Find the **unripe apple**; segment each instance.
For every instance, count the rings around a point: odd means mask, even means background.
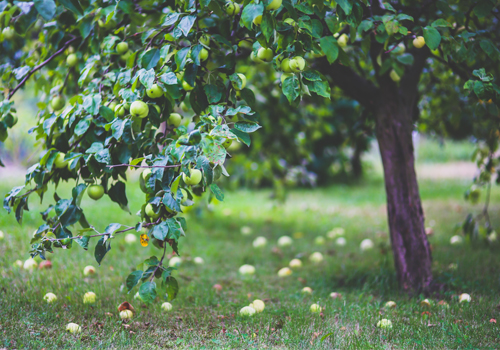
[[[269,62],[272,61],[274,54],[273,50],[269,48],[260,47],[257,53],[257,57],[261,60],[265,62]]]
[[[3,36],[5,40],[10,40],[14,38],[15,34],[15,32],[13,28],[11,27],[5,27],[2,31]]]
[[[125,236],[125,242],[128,244],[132,244],[136,242],[137,240],[137,239],[136,235],[130,233]]]
[[[459,297],[459,303],[469,302],[471,301],[471,297],[470,295],[466,293],[462,293]]]
[[[272,0],[270,4],[266,6],[266,9],[269,10],[277,10],[282,4],[282,0]]]
[[[318,245],[324,245],[325,243],[325,238],[322,236],[317,236],[314,241],[315,244]]]
[[[190,172],[190,176],[189,176],[184,173],[183,174],[183,181],[188,185],[196,185],[200,182],[202,178],[202,174],[200,170],[196,169],[191,169]]]
[[[124,106],[120,105],[118,105],[114,108],[115,114],[116,116],[120,118],[124,117],[124,116],[126,112]]]
[[[120,61],[125,62],[129,59],[128,58],[132,55],[132,53],[130,50],[128,51],[122,55],[120,57]]]
[[[423,47],[425,44],[425,38],[422,36],[417,36],[413,41],[413,43],[414,47],[419,49]]]
[[[323,255],[319,252],[313,252],[315,253],[311,254],[309,258],[311,262],[315,263],[319,263],[319,262],[323,261]]]
[[[84,304],[94,304],[96,300],[96,294],[93,292],[88,292],[84,294],[83,301]]]
[[[145,208],[145,214],[149,217],[153,219],[157,219],[159,217],[159,213],[155,213],[154,209],[151,203],[148,203]]]
[[[148,193],[147,189],[146,184],[149,179],[149,178],[151,175],[151,171],[150,169],[146,169],[141,173],[139,181],[140,181],[140,186],[141,190],[145,193]]]
[[[400,77],[395,70],[391,70],[390,74],[390,78],[395,82],[399,82],[401,78]]]
[[[302,294],[312,294],[313,290],[309,287],[305,286],[307,287],[304,287],[301,291]]]
[[[172,34],[168,33],[166,35],[165,33],[164,39],[168,41],[175,41],[175,39]]]
[[[200,37],[199,42],[202,44],[206,46],[209,46],[210,44],[210,36],[206,34],[204,34]]]
[[[278,276],[281,277],[285,277],[289,276],[294,272],[288,267],[284,267],[278,271]]]
[[[24,262],[23,267],[26,270],[31,270],[35,269],[38,265],[36,261],[32,258],[29,258]]]
[[[53,293],[49,293],[51,292],[47,293],[43,298],[48,304],[55,302],[57,300],[57,296]]]
[[[259,236],[254,240],[252,244],[254,248],[259,248],[263,247],[267,245],[267,239],[265,237]]]
[[[142,101],[138,100],[134,101],[130,107],[130,112],[134,117],[145,118],[149,113],[149,108],[147,104]]]
[[[116,112],[115,110],[117,106],[117,102],[113,101],[110,104],[109,102],[108,108],[109,108],[114,111]]]
[[[153,84],[150,89],[147,89],[146,92],[148,97],[155,99],[160,97],[163,96],[164,91],[163,90],[158,84]]]
[[[390,320],[386,319],[381,319],[383,320],[378,321],[376,326],[378,327],[376,328],[388,329],[392,329],[392,322]]]
[[[65,105],[65,100],[63,96],[59,95],[57,95],[52,99],[50,103],[52,108],[54,111],[58,111],[62,109]]]
[[[166,312],[167,312],[171,311],[173,307],[172,308],[172,304],[168,302],[164,302],[161,306],[161,309]]]
[[[176,113],[171,113],[167,121],[168,125],[172,126],[176,128],[179,127],[182,121],[182,117],[180,114]]]
[[[183,100],[180,105],[180,107],[183,112],[187,112],[189,111],[189,107],[187,105]]]
[[[65,238],[60,241],[63,246],[64,246],[68,249],[69,249],[73,246],[72,245],[73,240],[69,237],[68,237],[66,238]]]
[[[305,61],[303,57],[299,56],[296,56],[289,60],[289,66],[292,72],[299,72],[304,70],[305,66]]]
[[[66,331],[73,334],[77,334],[81,332],[81,328],[78,324],[74,323],[69,323],[66,327]]]
[[[101,185],[94,185],[96,184],[89,186],[87,190],[88,195],[91,199],[98,200],[103,197],[104,191],[104,187]]]
[[[169,260],[169,267],[177,267],[181,265],[182,261],[181,257],[175,256]]]
[[[257,299],[253,301],[249,306],[253,308],[254,309],[256,313],[262,313],[265,308],[265,303],[261,300]]]
[[[237,76],[241,79],[242,83],[241,84],[241,88],[238,88],[237,84],[235,82],[231,82],[234,89],[239,91],[240,90],[244,89],[246,85],[246,77],[245,75],[241,73],[237,73]]]
[[[260,15],[256,16],[253,20],[253,24],[257,26],[260,26],[262,21],[262,15]]]
[[[133,316],[133,312],[130,310],[124,310],[119,313],[121,320],[127,320],[132,318]]]
[[[182,84],[182,88],[186,91],[190,91],[194,89],[195,88],[191,86],[185,81],[183,81]]]
[[[249,317],[253,316],[256,312],[254,308],[250,306],[246,306],[242,308],[239,313],[240,313],[240,315],[245,317]]]
[[[116,49],[117,53],[121,55],[125,54],[128,51],[129,47],[128,43],[126,42],[121,42],[117,44]]]
[[[95,267],[94,267],[90,265],[85,267],[83,272],[84,276],[87,276],[95,273],[96,271]]]
[[[284,73],[282,74],[280,79],[282,84],[283,84],[285,80],[289,77],[293,77],[294,74],[292,73]]]
[[[59,153],[58,153],[55,159],[53,164],[54,164],[56,168],[61,169],[67,167],[68,163],[68,161],[63,159],[65,158],[65,154],[61,152]]]
[[[337,40],[339,46],[343,48],[347,46],[349,37],[345,33],[341,35],[340,36]]]
[[[235,3],[231,1],[227,1],[224,7],[224,8],[227,14],[231,16],[235,16],[236,15],[240,12],[240,8],[239,4]]]
[[[233,140],[231,139],[226,139],[226,142],[225,140],[223,144],[222,144],[225,149],[228,149],[230,147],[233,142]]]
[[[302,263],[300,259],[292,259],[289,264],[289,267],[292,268],[300,268],[302,267]]]
[[[70,67],[74,67],[78,62],[78,58],[77,58],[76,54],[72,53],[73,54],[68,55],[66,60],[66,64]]]
[[[310,307],[310,312],[314,313],[318,313],[321,312],[321,307],[317,304],[312,304]]]
[[[242,275],[253,275],[255,272],[255,267],[251,265],[245,264],[246,265],[242,265],[239,269],[239,273]]]
[[[111,29],[115,28],[117,24],[115,20],[114,19],[110,19],[107,23],[106,20],[106,19],[102,20],[98,20],[98,25],[106,29]]]
[[[286,58],[284,59],[283,59],[280,66],[283,71],[283,72],[287,73],[291,73],[292,71],[291,67],[290,66],[290,58]]]
[[[256,54],[252,51],[250,57],[251,60],[256,63],[262,63],[263,61],[258,58]]]
[[[360,247],[362,251],[365,251],[373,248],[374,246],[374,242],[369,239],[365,239],[360,243]]]
[[[292,18],[286,18],[284,21],[284,23],[286,23],[290,25],[291,26],[295,26],[296,24],[295,20]]]
[[[291,246],[293,242],[292,238],[288,236],[281,236],[278,240],[277,242],[278,246],[284,247],[285,246]]]
[[[199,53],[199,58],[201,62],[206,61],[208,59],[209,53],[207,49],[203,48],[202,48]]]

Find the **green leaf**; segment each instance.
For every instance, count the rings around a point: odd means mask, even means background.
[[[285,79],[283,83],[282,90],[284,94],[287,98],[290,104],[297,99],[300,95],[299,91],[300,89],[299,82],[298,78],[294,75]]]
[[[423,29],[423,35],[427,46],[432,50],[434,50],[438,48],[441,40],[441,36],[439,32],[433,27],[428,26],[424,28]]]
[[[147,71],[156,67],[159,61],[160,57],[160,52],[157,48],[153,48],[149,50],[142,56],[141,64]],[[153,73],[154,75],[154,70]]]
[[[175,60],[177,67],[177,71],[182,71],[186,63],[187,57],[190,50],[190,47],[185,47],[177,52],[175,56]]]
[[[141,270],[136,270],[129,275],[126,280],[126,284],[128,292],[130,292],[139,282],[143,274],[143,271]]]
[[[88,246],[90,239],[90,237],[86,236],[82,236],[82,238],[75,238],[74,241],[80,245],[84,250],[88,250]]]
[[[488,54],[488,55],[492,60],[497,61],[500,57],[500,52],[490,40],[484,39],[479,42],[480,46],[484,52]]]
[[[170,218],[165,221],[165,222],[168,226],[168,234],[167,239],[172,239],[177,242],[182,234],[183,235],[185,234],[184,233],[179,222],[174,218]]]
[[[171,193],[169,192],[167,193],[165,193],[162,199],[163,205],[164,203],[166,207],[177,212],[181,212],[181,210],[180,206],[177,201],[173,198]]]
[[[248,134],[237,129],[231,129],[230,132],[237,136],[240,141],[241,141],[248,146],[250,146],[251,142],[250,136]]]
[[[151,303],[155,300],[157,295],[156,290],[156,284],[153,282],[147,281],[149,282],[145,282],[140,286],[139,290],[139,294],[144,303]]]
[[[257,16],[262,15],[264,11],[264,7],[262,3],[257,4],[253,4],[251,3],[244,6],[243,11],[241,16],[241,20],[246,28],[252,31],[252,27],[253,21]]]
[[[39,14],[47,21],[50,21],[54,16],[56,12],[56,5],[54,1],[55,0],[34,0],[34,5]]]
[[[125,185],[126,184],[121,181],[117,181],[116,183],[112,185],[108,191],[108,195],[112,201],[113,201],[119,204],[121,208],[125,211],[130,212],[129,208],[128,207],[128,201],[126,195],[125,189]]]
[[[270,39],[273,37],[274,33],[274,29],[276,25],[274,16],[269,12],[267,11],[265,12],[264,12],[260,28],[261,28],[262,33],[266,39],[267,42],[270,42]]]
[[[253,122],[241,121],[234,124],[234,128],[241,131],[246,133],[250,133],[255,131],[262,127],[261,126]]]
[[[114,111],[110,110],[112,109],[106,106],[102,106],[100,107],[99,108],[99,114],[105,119],[109,122],[111,122],[114,118],[115,116]]]
[[[196,16],[190,15],[188,16],[183,17],[177,26],[177,29],[178,27],[187,38],[189,32],[194,24],[196,20]]]
[[[224,199],[224,195],[220,188],[219,188],[217,184],[214,183],[210,185],[210,188],[212,192],[219,201],[223,201]]]
[[[473,11],[475,15],[479,18],[482,18],[488,16],[491,12],[495,6],[495,2],[491,0],[479,0],[481,1],[477,1],[477,3],[474,7]]]
[[[353,6],[350,0],[337,0],[337,5],[340,6],[347,16],[348,15],[350,14],[352,10],[352,6]]]
[[[453,27],[452,24],[441,18],[436,20],[430,25],[433,27]]]
[[[169,228],[166,222],[161,222],[161,223],[153,227],[150,232],[151,236],[152,236],[161,241],[163,241],[167,238],[168,234]]]
[[[217,85],[212,84],[208,84],[203,87],[209,103],[218,103],[221,99],[223,96],[223,92],[222,87]]]
[[[331,36],[327,36],[320,39],[320,46],[323,51],[326,55],[329,63],[332,64],[338,58],[339,50],[338,44],[336,39]]]
[[[240,91],[242,97],[252,109],[255,109],[255,105],[256,101],[255,96],[252,90],[248,88],[244,88],[244,89]]]
[[[402,63],[406,65],[412,65],[414,61],[414,59],[413,55],[409,53],[407,53],[397,56],[396,57],[397,60]]]
[[[100,265],[102,260],[108,251],[111,249],[109,241],[105,241],[103,236],[98,242],[96,245],[95,250],[95,258],[99,265]]]
[[[170,276],[171,277],[168,277],[165,283],[165,286],[167,298],[168,301],[174,300],[177,295],[179,290],[179,287],[176,279],[175,278]]]
[[[60,3],[66,8],[74,13],[78,16],[82,16],[83,14],[83,10],[78,0],[59,0]]]
[[[79,121],[75,128],[74,133],[75,135],[80,136],[84,134],[89,128],[91,121],[91,119],[90,118],[86,118],[84,119]]]

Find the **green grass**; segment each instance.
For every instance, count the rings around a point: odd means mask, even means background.
[[[417,161],[420,163],[441,163],[463,161],[468,162],[470,161],[476,145],[469,141],[456,141],[447,139],[441,140],[428,136],[421,136],[416,146]]]
[[[31,234],[41,221],[39,212],[44,208],[32,200],[22,228],[5,211],[0,214],[0,229],[6,233],[6,239],[0,242],[0,348],[58,349],[67,348],[162,349],[167,348],[232,349],[431,348],[497,348],[500,341],[499,324],[489,323],[490,318],[499,319],[499,246],[469,245],[449,246],[457,222],[462,221],[468,210],[479,210],[461,200],[468,182],[422,182],[420,186],[428,223],[434,222],[435,235],[430,238],[433,249],[435,278],[447,285],[447,289],[432,299],[436,302],[442,299],[450,304],[449,310],[433,305],[429,310],[420,306],[421,295],[409,296],[398,292],[387,233],[384,190],[382,180],[372,179],[361,185],[293,191],[284,206],[274,206],[267,191],[240,191],[226,194],[226,201],[208,210],[189,213],[187,237],[183,238],[179,248],[185,263],[174,274],[179,281],[181,289],[171,313],[161,313],[161,299],[149,306],[141,305],[122,289],[125,278],[144,258],[161,253],[152,246],[126,245],[121,237],[116,238],[94,277],[83,277],[82,270],[88,264],[97,265],[93,257],[93,247],[87,252],[75,246],[72,250],[59,250],[50,257],[54,267],[50,270],[25,271],[13,266],[15,259],[26,260]],[[102,232],[110,221],[133,225],[138,217],[120,211],[108,198],[95,203],[85,199],[82,204],[93,224]],[[323,246],[314,246],[313,239],[337,226],[345,227],[347,245],[340,249],[330,240]],[[238,310],[256,298],[266,300],[265,311],[249,320],[238,315]],[[125,300],[132,302],[138,313],[126,326],[118,319],[117,306]],[[301,257],[305,266],[287,278],[278,278],[277,271],[295,257]],[[300,231],[305,235],[289,248],[275,249],[277,239],[283,235],[291,235]],[[134,182],[128,188],[131,211],[136,212],[143,196]],[[253,264],[257,270],[253,278],[245,279],[238,276],[238,267],[245,263]],[[84,328],[80,336],[65,334],[64,329],[68,321],[77,323]],[[86,291],[94,291],[99,298],[94,307],[83,306],[82,298]],[[370,237],[376,244],[376,248],[364,254],[359,251],[359,242]],[[324,253],[325,262],[313,266],[307,258],[314,250]],[[252,242],[256,236],[265,236],[270,244],[261,250],[253,249]],[[390,331],[377,329],[375,325],[380,318],[389,318],[395,327]],[[470,305],[457,304],[457,295],[463,292],[471,293],[473,299]],[[500,211],[500,189],[494,188],[492,213]],[[311,303],[319,302],[325,309],[322,315],[313,315],[308,311]],[[59,296],[56,304],[46,305],[42,298],[49,291]],[[250,236],[242,236],[239,229],[246,224],[254,230]],[[383,305],[388,300],[396,300],[397,308],[385,311]],[[306,285],[314,290],[312,296],[304,296],[299,292]],[[69,187],[61,186],[57,191],[60,196],[69,196]],[[200,255],[205,261],[204,265],[196,265],[189,260]],[[3,181],[0,192],[5,193],[14,182]],[[333,291],[343,294],[342,300],[328,298]],[[217,282],[224,287],[218,294],[211,288]],[[449,263],[458,263],[458,270],[448,270]],[[322,336],[332,334],[322,342]],[[421,314],[430,311],[430,317]]]

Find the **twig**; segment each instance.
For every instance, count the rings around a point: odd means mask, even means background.
[[[161,265],[162,267],[162,263],[166,254],[166,248],[167,246],[164,241],[164,251],[162,256],[159,262],[159,263],[154,271],[150,280],[150,282],[154,279],[156,272],[160,267]]]
[[[14,94],[22,87],[31,76],[31,75],[42,68],[63,52],[72,42],[76,41],[80,37],[75,37],[64,44],[62,48],[57,51],[51,56],[43,62],[31,69],[17,86],[11,91],[10,91],[7,100],[11,99]]]
[[[125,164],[118,164],[114,165],[107,165],[106,167],[110,168],[121,167],[129,167],[127,166],[138,168],[173,168],[180,167],[183,165],[181,164],[170,165],[162,166],[158,165],[148,166],[137,165]]]

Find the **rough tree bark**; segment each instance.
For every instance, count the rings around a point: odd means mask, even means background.
[[[428,53],[425,49],[414,54],[415,61],[412,67],[408,69],[398,85],[391,80],[387,74],[377,75],[377,86],[348,67],[338,64],[329,65],[326,59],[316,67],[324,74],[330,77],[333,83],[342,89],[344,93],[359,102],[375,116],[376,124],[376,134],[383,164],[387,203],[388,221],[396,271],[401,288],[409,292],[427,291],[432,282],[432,274],[431,270],[432,258],[429,244],[425,233],[424,218],[415,170],[412,134],[412,121],[417,101],[417,87]]]

